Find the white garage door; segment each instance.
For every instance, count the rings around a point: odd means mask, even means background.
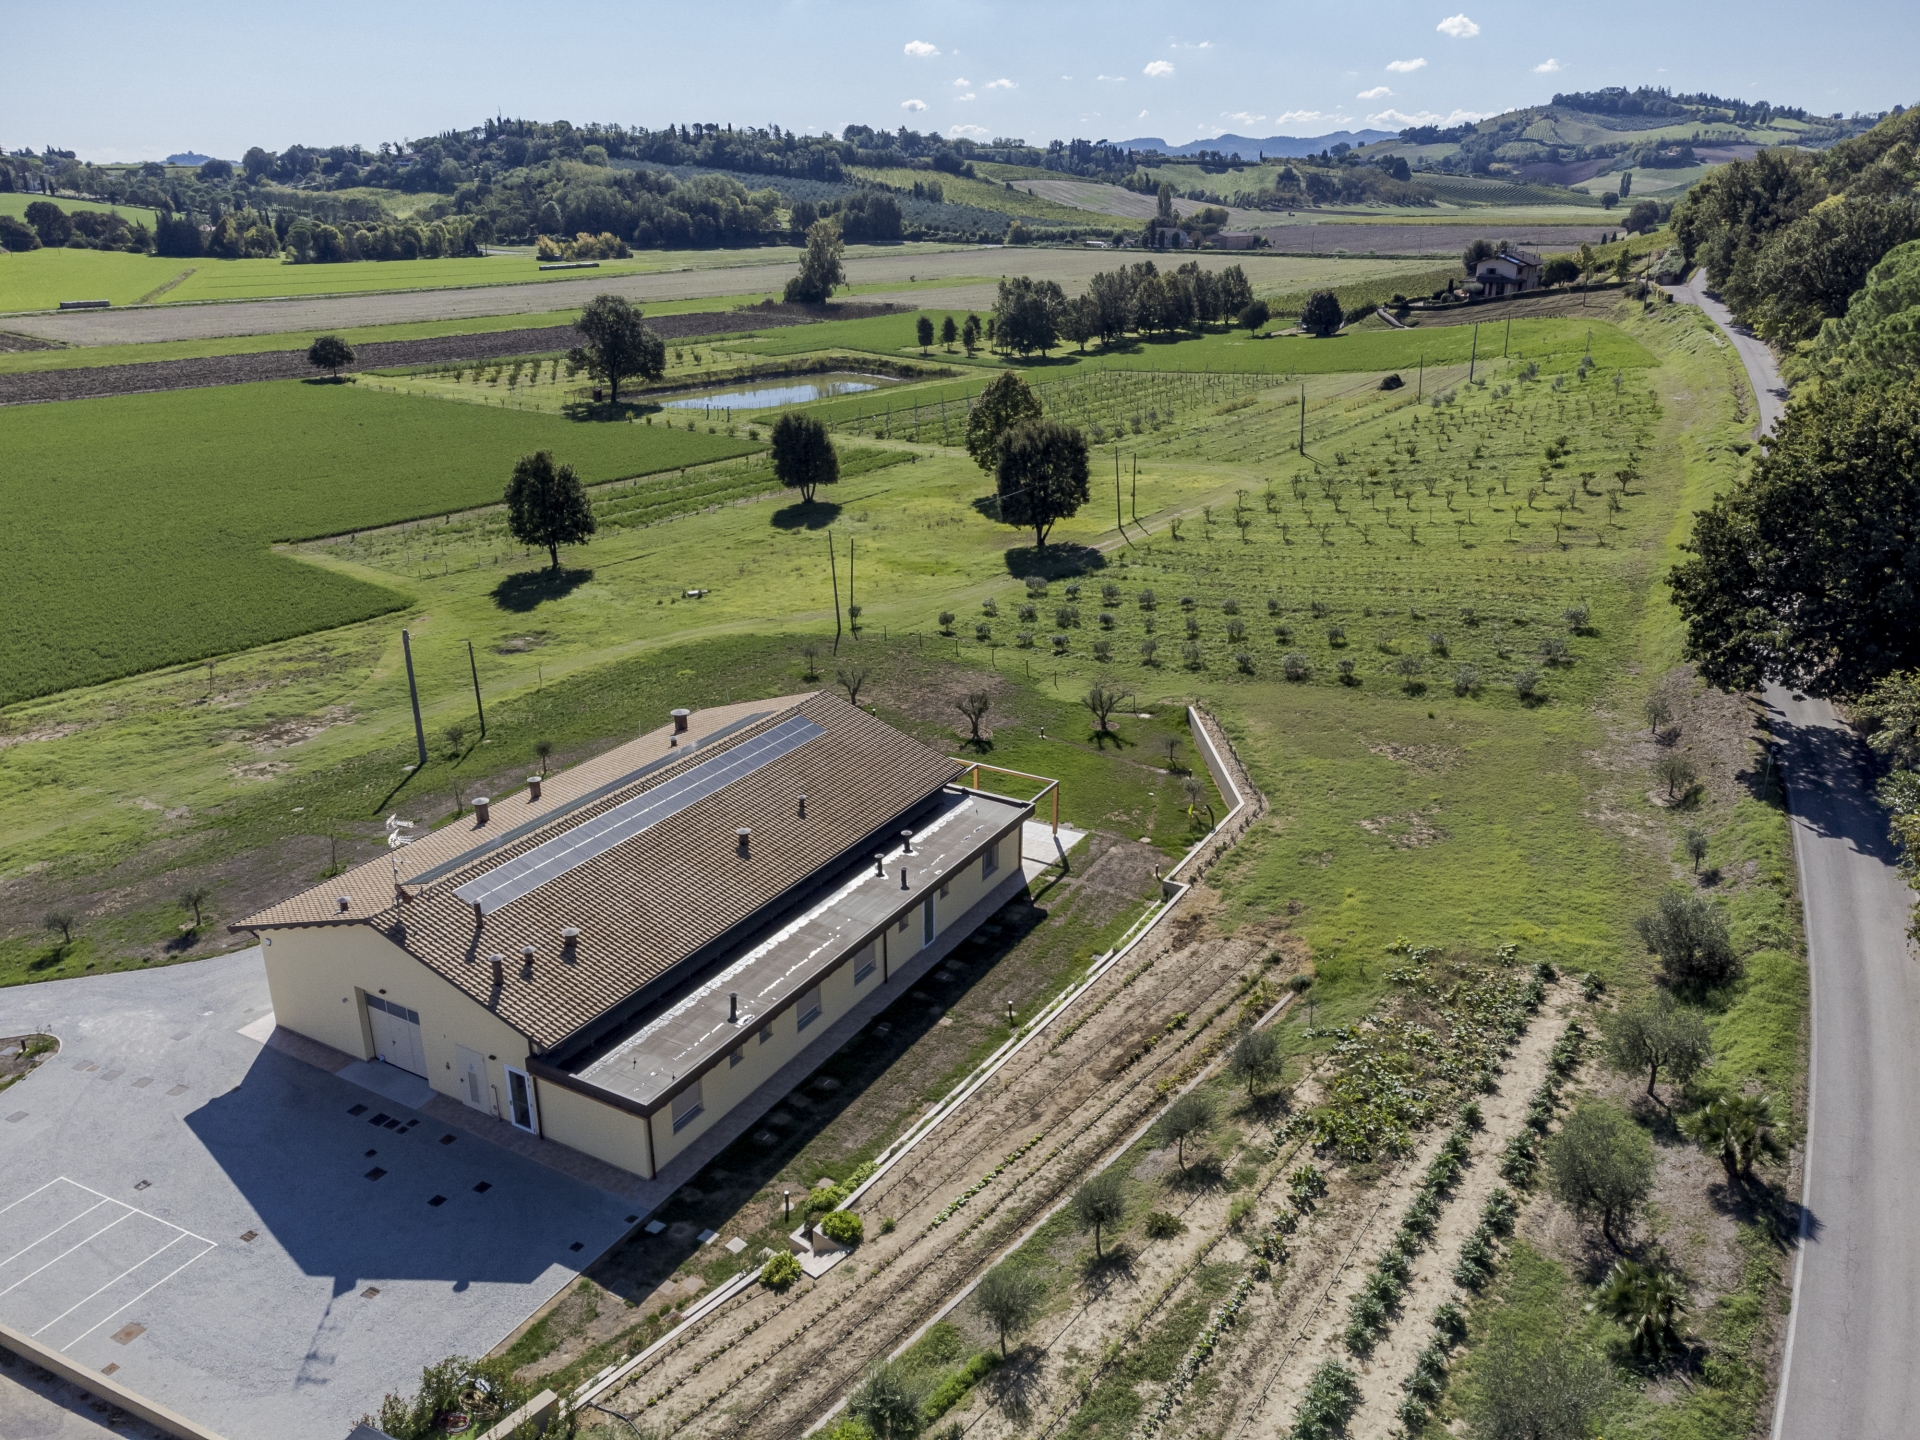
[[[388,1063],[425,1079],[426,1067],[418,1013],[399,1004],[368,995],[366,1002],[377,1057]]]

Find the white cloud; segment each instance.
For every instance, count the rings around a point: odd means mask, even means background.
[[[1143,119],[1147,118],[1149,113],[1147,109],[1142,109],[1136,118],[1139,119]]]
[[[1395,73],[1410,73],[1425,67],[1427,63],[1424,58],[1416,58],[1408,60],[1396,60],[1388,63],[1385,68],[1389,71]]]
[[[1097,75],[1097,81],[1104,81],[1116,83],[1125,83],[1126,77],[1109,76],[1104,74]]]
[[[1264,121],[1267,117],[1242,111],[1230,114],[1225,117],[1248,125]]]
[[[928,108],[925,102],[916,98],[901,102],[901,109],[913,112],[922,112]]]
[[[969,124],[957,124],[949,127],[948,133],[951,138],[965,137],[976,138],[986,137],[990,132],[983,126]]]
[[[986,88],[1010,90],[1018,87],[1011,80],[1003,77],[987,84]]]
[[[952,83],[955,88],[966,88],[970,87],[972,82],[964,78],[956,78]]]
[[[957,102],[970,102],[978,98],[974,92],[970,91],[955,97]]]
[[[1393,93],[1387,85],[1379,85],[1358,93],[1357,98],[1363,100],[1374,100],[1392,95]]]
[[[1548,74],[1558,72],[1564,68],[1561,62],[1553,58],[1549,58],[1533,68],[1536,73]]]
[[[1336,113],[1322,112],[1315,110],[1295,110],[1286,112],[1275,117],[1275,123],[1282,126],[1306,123],[1323,123],[1335,125],[1343,125],[1349,123],[1349,117]]]
[[[1369,124],[1400,128],[1425,125],[1451,126],[1480,121],[1497,112],[1475,112],[1457,109],[1446,114],[1430,111],[1425,111],[1409,114],[1391,108],[1366,117]]]
[[[1444,19],[1436,26],[1437,31],[1455,39],[1472,38],[1480,33],[1480,26],[1462,12]]]
[[[936,56],[941,53],[937,47],[927,41],[915,40],[907,43],[904,47],[904,53],[917,58],[926,58]]]
[[[1145,65],[1142,73],[1150,77],[1164,77],[1174,73],[1175,67],[1171,62],[1164,60],[1157,60]]]

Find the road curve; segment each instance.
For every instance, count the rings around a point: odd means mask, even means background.
[[[1764,693],[1786,790],[1804,912],[1813,1003],[1801,1232],[1795,1263],[1793,1303],[1772,1432],[1775,1440],[1892,1440],[1913,1434],[1920,1411],[1920,1371],[1911,1353],[1920,1329],[1920,1122],[1912,1103],[1920,1091],[1920,976],[1906,931],[1915,896],[1899,873],[1885,813],[1874,798],[1875,757],[1826,702],[1770,683]],[[1788,398],[1770,349],[1732,318],[1698,274],[1674,296],[1700,305],[1726,334],[1746,368],[1759,404],[1761,434],[1774,428]]]

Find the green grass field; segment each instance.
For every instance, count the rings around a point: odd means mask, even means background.
[[[132,205],[120,205],[61,197],[52,197],[54,203],[68,214],[80,209],[105,212],[118,211],[131,223],[137,221],[152,226],[155,220],[155,212],[147,207]],[[0,214],[23,218],[27,207],[36,201],[49,197],[20,192],[0,192]]]
[[[1088,211],[1031,194],[1016,182],[1014,190],[992,181],[906,169],[879,169],[857,168],[852,173],[859,177],[906,189],[917,182],[936,181],[941,185],[946,201],[1015,216],[1023,216],[1047,223],[1081,227],[1102,225],[1102,218]]]
[[[22,408],[8,420],[10,463],[0,484],[0,505],[13,519],[2,545],[17,589],[0,628],[0,700],[12,701],[349,623],[405,603],[399,590],[296,563],[270,552],[272,543],[381,525],[496,501],[518,454],[550,447],[590,483],[704,462],[753,450],[745,441],[621,424],[594,424],[474,406],[458,407],[370,393],[351,386],[282,382]]]

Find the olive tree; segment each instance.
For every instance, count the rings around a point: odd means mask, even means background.
[[[1071,1202],[1071,1210],[1076,1223],[1083,1232],[1092,1231],[1098,1259],[1102,1254],[1101,1238],[1103,1232],[1115,1228],[1123,1221],[1125,1213],[1125,1193],[1122,1178],[1117,1171],[1109,1169],[1085,1181],[1075,1192]]]
[[[1608,1363],[1558,1336],[1535,1336],[1524,1333],[1516,1323],[1498,1326],[1478,1348],[1464,1407],[1474,1440],[1588,1440],[1615,1387]]]
[[[1175,1146],[1177,1163],[1184,1172],[1184,1144],[1203,1136],[1213,1123],[1215,1112],[1212,1100],[1200,1091],[1191,1091],[1177,1099],[1154,1126],[1155,1139],[1162,1146]]]
[[[956,704],[961,714],[967,719],[970,729],[969,741],[976,744],[982,743],[981,726],[991,707],[991,694],[985,691],[976,691],[965,694]]]
[[[1278,1035],[1271,1029],[1249,1029],[1240,1036],[1229,1056],[1227,1070],[1234,1079],[1246,1082],[1250,1099],[1261,1084],[1280,1078],[1284,1062]]]
[[[1679,1004],[1670,993],[1658,992],[1641,1003],[1622,1009],[1605,1024],[1605,1051],[1609,1065],[1621,1074],[1647,1074],[1647,1094],[1651,1097],[1662,1069],[1674,1083],[1684,1084],[1709,1063],[1711,1056],[1711,1036],[1705,1021],[1698,1011]]]
[[[1683,991],[1716,985],[1740,976],[1743,966],[1733,947],[1725,918],[1717,907],[1701,895],[1670,891],[1662,893],[1654,912],[1637,917],[1634,927],[1651,952],[1659,957],[1663,975],[1672,988]]]
[[[1004,1262],[987,1273],[976,1287],[973,1297],[975,1308],[997,1331],[1003,1357],[1007,1352],[1007,1337],[1026,1327],[1038,1314],[1044,1299],[1044,1285],[1037,1275]]]
[[[1546,1144],[1546,1158],[1550,1190],[1582,1222],[1598,1222],[1605,1238],[1616,1251],[1621,1248],[1618,1234],[1651,1192],[1654,1162],[1651,1140],[1621,1108],[1595,1098],[1580,1101],[1561,1129]]]

